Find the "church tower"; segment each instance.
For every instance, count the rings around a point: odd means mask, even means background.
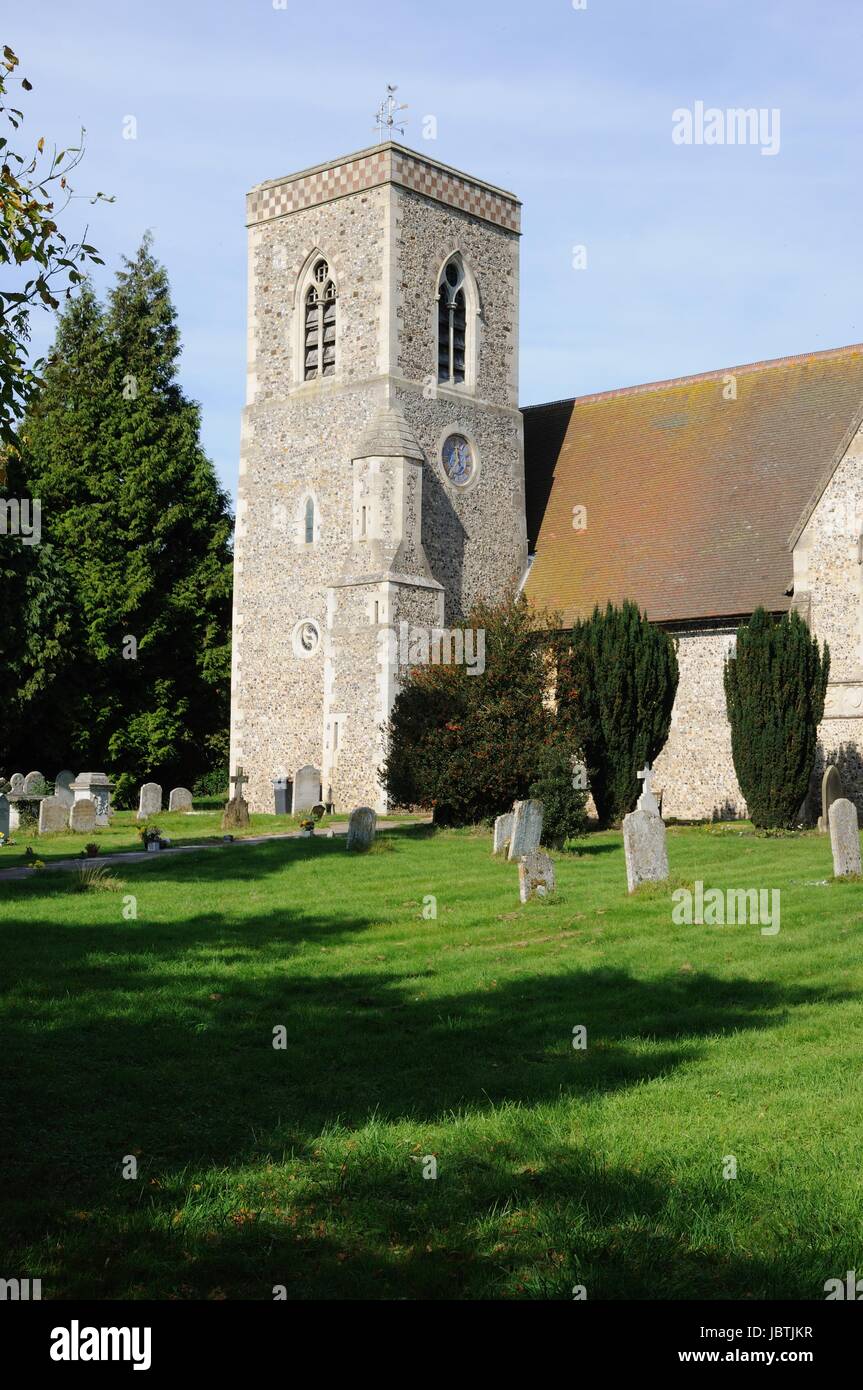
[[[390,141],[371,149],[259,186],[248,195],[248,391],[243,423],[236,526],[230,771],[244,766],[252,811],[272,811],[274,780],[293,782],[296,810],[323,796],[344,813],[361,804],[387,809],[377,774],[385,753],[382,732],[403,672],[404,633],[459,626],[477,599],[495,600],[517,585],[526,564],[522,423],[518,405],[519,203],[512,195]]]

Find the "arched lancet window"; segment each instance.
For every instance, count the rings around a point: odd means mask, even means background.
[[[465,382],[467,315],[464,271],[458,257],[452,257],[444,268],[438,287],[438,381],[444,383],[460,384]]]
[[[304,512],[304,538],[306,544],[313,544],[315,539],[315,506],[313,497],[307,497]]]
[[[322,376],[334,376],[336,367],[337,297],[336,288],[326,260],[321,258],[315,264],[312,275],[312,283],[305,294],[304,355],[304,379],[309,380]]]

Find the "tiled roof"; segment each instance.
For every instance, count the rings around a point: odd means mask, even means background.
[[[749,365],[527,408],[524,412],[528,537],[536,556],[524,589],[535,608],[561,612],[567,624],[609,601],[636,600],[652,620],[669,622],[749,614],[760,604],[773,611],[787,609],[793,574],[789,541],[859,425],[863,411],[863,344]],[[575,507],[586,508],[586,529],[574,529]],[[736,400],[726,399],[730,377],[736,381]]]

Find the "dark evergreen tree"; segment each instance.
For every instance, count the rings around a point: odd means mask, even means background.
[[[524,600],[476,607],[465,626],[485,633],[485,671],[472,676],[464,665],[421,665],[412,669],[395,701],[388,727],[388,756],[384,771],[385,786],[398,806],[432,809],[436,824],[464,824],[480,823],[510,809],[514,800],[526,797],[537,769],[540,752],[550,735],[550,716],[543,701],[548,674],[544,647]]]
[[[678,668],[674,641],[667,633],[651,624],[634,603],[626,601],[619,608],[609,604],[604,613],[597,607],[590,618],[576,623],[569,638],[560,644],[557,683],[558,716],[562,727],[569,732],[572,744],[582,750],[601,826],[618,822],[633,806],[641,789],[636,772],[648,762],[652,764],[666,742],[678,683]]]
[[[15,759],[36,766],[66,760],[140,778],[152,776],[187,782],[226,759],[230,675],[231,522],[226,498],[199,443],[199,407],[186,398],[176,378],[180,342],[166,275],[145,239],[134,261],[126,261],[104,312],[87,288],[61,318],[53,359],[22,431],[22,460],[29,493],[41,498],[44,557],[33,570],[28,612],[30,669],[21,694],[30,752]],[[46,615],[66,626],[53,657],[42,639]]]
[[[556,737],[539,751],[535,780],[529,788],[529,797],[542,801],[544,807],[542,841],[544,845],[562,848],[566,841],[584,834],[587,828],[586,802],[588,793],[578,785],[573,750],[563,738]]]
[[[731,729],[732,753],[737,778],[753,824],[760,828],[793,828],[808,790],[816,752],[818,724],[822,720],[830,666],[829,648],[825,644],[821,652],[817,641],[797,612],[790,612],[778,621],[761,607],[738,629],[736,654],[725,663],[724,679],[727,711]]]

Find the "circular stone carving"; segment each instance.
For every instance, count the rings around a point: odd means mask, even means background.
[[[465,487],[472,481],[476,470],[476,461],[472,445],[463,434],[454,433],[448,436],[442,445],[442,463],[449,482],[456,487]]]
[[[298,657],[307,658],[314,654],[320,643],[320,630],[317,623],[310,619],[304,619],[297,623],[294,629],[292,639],[293,650]]]

